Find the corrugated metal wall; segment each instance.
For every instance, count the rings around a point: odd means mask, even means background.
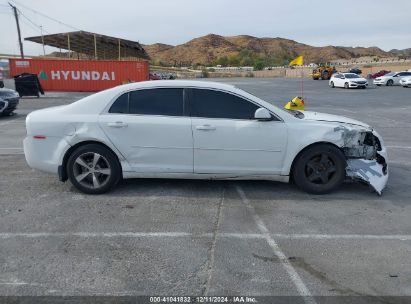
[[[149,80],[149,62],[144,60],[138,61],[107,61],[85,60],[52,60],[30,59],[9,59],[10,63],[10,77],[24,73],[30,73],[37,74],[42,85],[45,91],[71,91],[94,92],[99,91],[129,82],[135,82]]]

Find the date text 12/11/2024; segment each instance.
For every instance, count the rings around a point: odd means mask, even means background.
[[[242,296],[234,296],[230,297],[224,296],[201,296],[197,297],[175,296],[154,296],[149,298],[150,303],[257,303],[256,297]]]

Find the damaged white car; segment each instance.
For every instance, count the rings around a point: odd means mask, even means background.
[[[136,83],[119,86],[87,97],[68,105],[39,110],[28,115],[26,120],[27,136],[24,141],[24,150],[27,162],[33,168],[59,175],[61,181],[69,180],[80,191],[93,194],[103,193],[111,189],[123,178],[246,179],[271,180],[285,182],[292,180],[303,190],[317,194],[327,193],[337,188],[348,178],[368,183],[380,195],[387,182],[388,177],[386,149],[380,136],[370,127],[364,123],[343,117],[306,111],[284,110],[233,86],[219,83],[192,81],[157,81]]]

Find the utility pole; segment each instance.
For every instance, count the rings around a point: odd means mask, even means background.
[[[9,4],[13,10],[15,18],[17,28],[19,44],[20,50],[21,58],[24,59],[23,44],[22,45],[21,34],[19,22],[17,8],[13,5],[10,2]]]
[[[43,52],[44,57],[46,55],[45,52],[44,35],[43,37],[43,27],[41,26],[40,25],[41,33],[42,42]]]

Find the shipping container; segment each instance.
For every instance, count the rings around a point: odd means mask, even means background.
[[[144,81],[149,79],[149,63],[145,60],[133,61],[77,60],[54,60],[32,59],[9,59],[10,63],[10,76],[12,77],[24,73],[28,73],[37,74],[44,91],[67,91],[90,92],[96,92],[126,83],[133,82]]]

